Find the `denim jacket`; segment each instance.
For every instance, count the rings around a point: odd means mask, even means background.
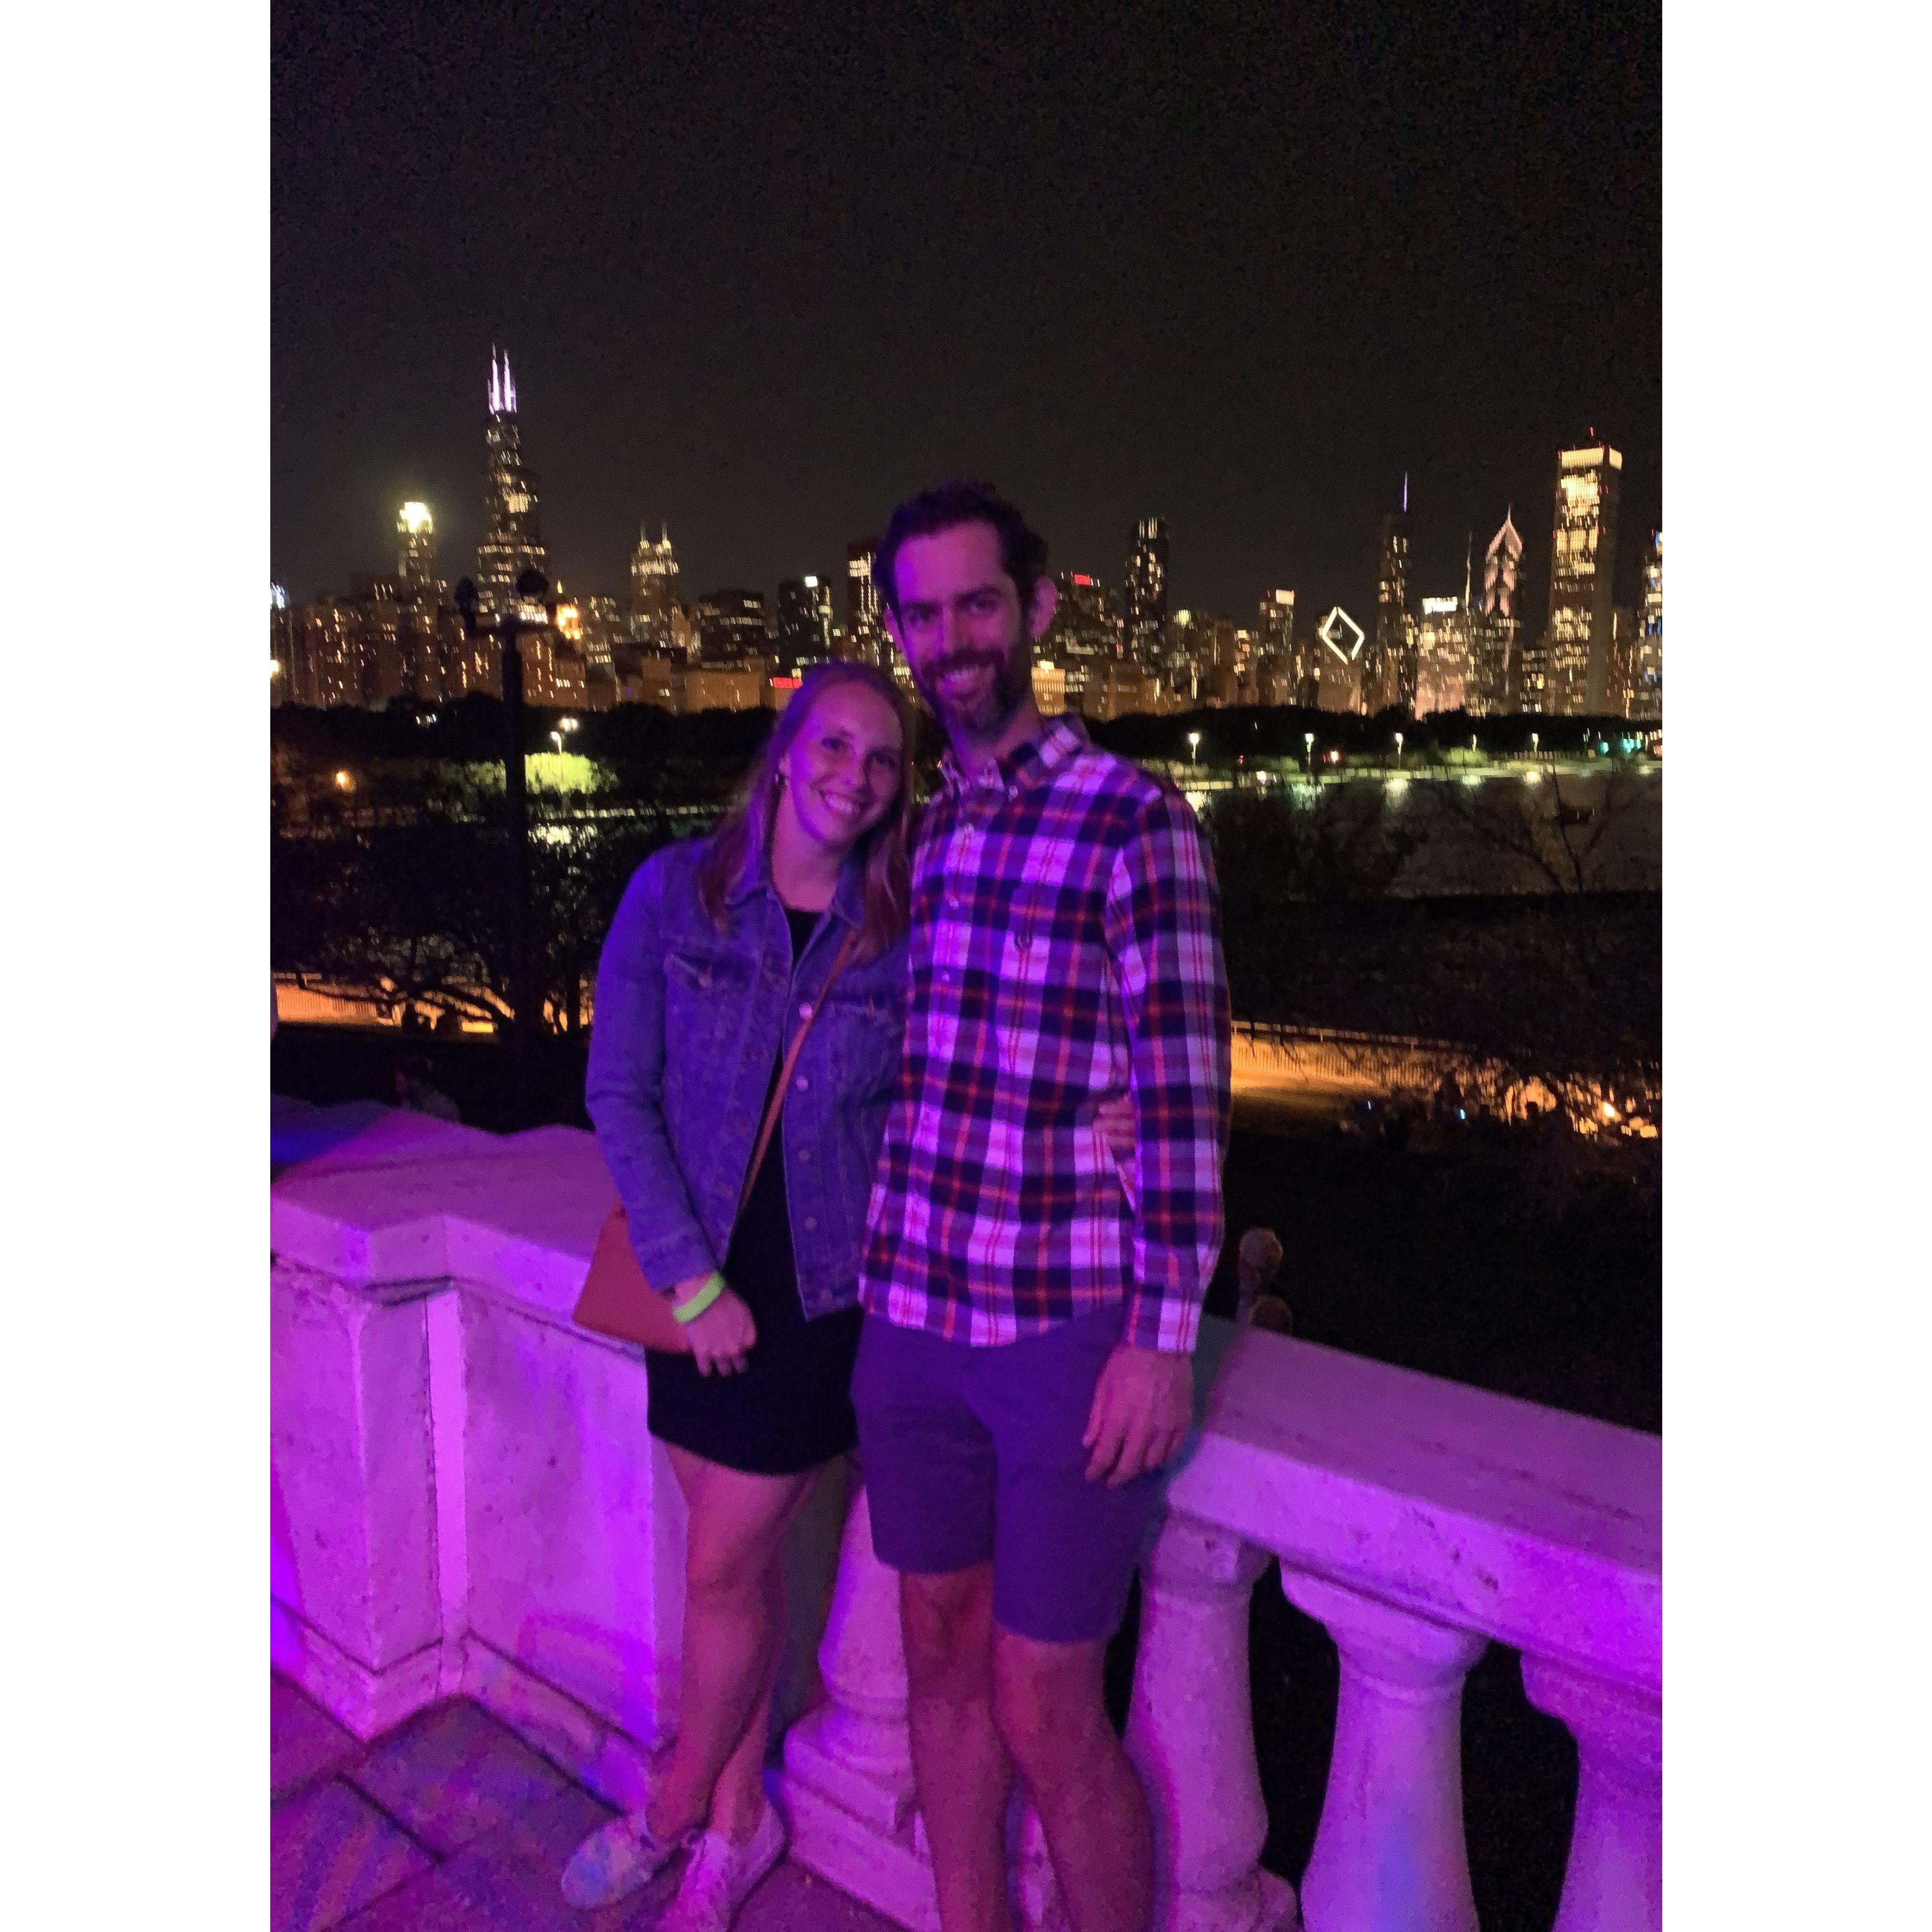
[[[815,1006],[847,932],[862,920],[862,874],[855,860],[843,868],[830,909],[794,967],[785,911],[766,871],[731,888],[721,932],[700,904],[695,879],[704,842],[692,840],[660,850],[632,878],[607,937],[599,965],[585,1096],[600,1148],[626,1210],[634,1253],[647,1280],[660,1289],[722,1265],[775,1068],[796,1032],[805,1003]],[[812,1023],[781,1114],[788,1204],[800,1299],[808,1318],[845,1307],[856,1300],[857,1264],[884,1122],[898,1066],[905,1010],[907,954],[903,939],[872,961],[848,961]]]

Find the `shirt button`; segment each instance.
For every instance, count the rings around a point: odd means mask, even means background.
[[[806,1090],[808,1086],[808,1080],[806,1076],[801,1073],[796,1076],[794,1084],[795,1090],[800,1092]]]
[[[809,1148],[801,1150],[797,1156],[800,1164],[802,1165],[809,1163],[812,1157],[812,1151]]]
[[[812,1018],[814,1009],[812,1002],[802,1002],[799,1008],[799,1015],[801,1019],[808,1022]]]
[[[801,1225],[806,1232],[815,1232],[818,1224],[816,1217],[808,1216],[804,1218]]]

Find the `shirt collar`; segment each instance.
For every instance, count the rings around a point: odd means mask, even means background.
[[[970,778],[962,771],[950,745],[941,756],[940,770],[948,790],[958,795],[978,787],[998,788],[1011,796],[1046,781],[1089,744],[1088,735],[1078,716],[1063,712],[1046,722],[1043,732],[1016,747],[1003,758],[990,758]]]
[[[829,910],[849,926],[862,926],[865,915],[865,866],[861,855],[854,851],[842,865]],[[776,898],[777,891],[771,879],[768,854],[760,854],[756,866],[742,868],[729,884],[724,896],[727,905],[736,907],[756,892],[769,892]]]

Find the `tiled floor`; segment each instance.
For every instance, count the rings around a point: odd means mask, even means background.
[[[674,1885],[674,1874],[622,1904],[597,1912],[577,1912],[562,1900],[557,1878],[568,1852],[610,1810],[540,1756],[476,1703],[460,1700],[429,1708],[370,1744],[362,1744],[286,1678],[272,1679],[272,1874],[273,1932],[646,1932]],[[736,1932],[890,1932],[889,1922],[788,1861],[778,1867],[746,1904]]]

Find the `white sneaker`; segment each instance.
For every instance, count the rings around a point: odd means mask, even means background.
[[[642,1810],[611,1819],[586,1838],[575,1850],[562,1871],[560,1883],[563,1897],[573,1907],[590,1909],[608,1904],[641,1888],[667,1864],[678,1849],[677,1842],[661,1845],[648,1832]]]
[[[658,1921],[660,1932],[728,1932],[746,1898],[783,1856],[786,1847],[786,1833],[777,1810],[768,1802],[751,1839],[736,1845],[720,1834],[706,1832],[700,1838],[684,1873],[676,1898]]]

